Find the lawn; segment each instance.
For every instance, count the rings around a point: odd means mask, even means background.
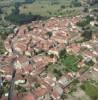
[[[98,86],[96,86],[91,83],[87,81],[87,82],[84,83],[81,87],[85,92],[91,99],[92,100],[98,100]]]
[[[67,54],[66,56],[61,58],[61,62],[64,64],[65,68],[65,70],[77,72],[75,71],[78,71],[78,67],[77,66],[80,60],[79,58],[73,55],[71,55]]]

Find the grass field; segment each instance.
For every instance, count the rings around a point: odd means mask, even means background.
[[[0,3],[1,6],[6,5],[11,5],[7,7],[4,7],[4,9],[5,13],[9,13],[8,14],[12,12],[10,11],[14,8],[13,4],[16,2],[20,2],[22,4],[19,9],[20,9],[20,13],[22,13],[26,14],[30,13],[34,15],[39,15],[48,17],[55,16],[67,16],[69,17],[79,15],[83,13],[83,5],[81,6],[77,7],[73,6],[72,1],[75,1],[73,0],[34,0],[34,2],[30,3],[25,3],[24,4],[25,0],[1,0]],[[96,8],[98,4],[95,5],[90,8],[94,8],[94,7]],[[84,0],[78,0],[83,4]]]
[[[25,3],[24,4],[25,0],[0,0],[0,6],[5,6],[4,9],[5,13],[9,13],[7,14],[11,13],[11,11],[14,7],[14,5],[13,4],[17,2],[19,2],[23,5],[20,6],[20,13],[29,14],[27,13],[32,13],[34,15],[39,15],[48,17],[55,16],[61,16],[59,15],[63,16],[67,16],[69,17],[78,15],[83,13],[83,8],[84,8],[83,4],[84,6],[83,2],[87,1],[85,0],[77,0],[81,2],[82,6],[76,7],[75,5],[74,7],[72,1],[76,1],[74,0],[34,0],[34,2],[30,3]],[[98,4],[93,5],[95,6],[89,7],[92,8],[97,8]],[[8,6],[7,8],[7,4]]]
[[[34,3],[30,4],[23,4],[20,8],[20,13],[28,13],[26,14],[30,13],[39,15],[44,16],[56,16],[60,15],[67,16],[67,15],[71,16],[76,15],[81,13],[81,9],[83,8],[79,7],[78,8],[76,7],[71,7],[73,8],[70,7],[71,5],[72,0],[56,0],[58,1],[52,0],[36,0]]]
[[[73,55],[66,55],[66,57],[62,58],[61,57],[61,62],[64,64],[65,68],[65,70],[71,71],[75,71],[75,73],[78,69],[77,65],[78,65],[80,59]]]
[[[98,100],[98,86],[96,86],[91,83],[87,81],[88,82],[85,82],[82,86],[82,88],[85,92],[91,99],[92,100]]]

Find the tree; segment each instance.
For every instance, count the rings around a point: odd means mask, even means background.
[[[36,0],[25,0],[26,3],[32,3]]]
[[[17,14],[15,14],[15,11],[13,12],[9,15],[5,17],[5,19],[12,22],[16,24],[21,24],[19,25],[29,23],[32,21],[39,20],[43,20],[48,18],[46,17],[44,17],[39,15],[25,14],[18,14],[18,10],[17,12],[16,10]]]
[[[83,19],[83,20],[77,23],[77,27],[78,26],[83,28],[89,25],[91,20],[92,21],[95,19],[93,17],[87,16]]]
[[[88,12],[88,10],[89,12],[88,7],[84,7],[83,11],[86,12]]]
[[[62,49],[59,54],[60,58],[66,57],[66,49]]]
[[[41,87],[40,86],[40,85],[37,81],[35,84],[35,88]]]
[[[82,38],[83,36],[85,40],[89,40],[92,39],[92,30],[90,29],[85,29],[82,35]]]
[[[86,65],[91,66],[93,66],[95,63],[91,60],[87,62],[86,63],[85,61]]]
[[[15,3],[15,9],[12,10],[12,13],[16,15],[20,14],[19,13],[19,8],[20,4],[19,3]]]
[[[3,12],[1,8],[0,9],[0,14],[4,13]]]
[[[23,87],[18,85],[16,88],[20,94],[21,92],[24,93],[22,92],[27,92],[26,88]]]
[[[53,72],[55,75],[58,80],[62,75],[61,71],[56,69],[54,69]]]
[[[47,31],[47,35],[50,37],[51,37],[53,33],[49,31],[48,33]]]
[[[0,42],[0,55],[5,53],[5,51],[6,51],[4,46],[2,42]]]
[[[65,5],[61,5],[61,9],[65,9]]]
[[[78,0],[72,0],[72,5],[76,7],[80,7],[81,6],[81,2]]]

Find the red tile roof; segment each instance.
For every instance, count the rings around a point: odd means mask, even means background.
[[[25,56],[20,56],[17,58],[17,62],[18,60],[21,64],[27,62],[28,60],[29,59]]]
[[[33,94],[30,93],[26,94],[23,98],[23,100],[36,100],[35,96]]]
[[[47,88],[37,88],[34,92],[37,97],[45,96],[45,93],[46,95],[48,91]]]
[[[60,99],[60,95],[57,91],[53,91],[52,93],[52,97],[56,100],[58,100],[59,97]]]

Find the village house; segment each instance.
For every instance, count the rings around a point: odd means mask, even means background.
[[[35,96],[33,95],[35,94],[28,93],[24,95],[26,96],[23,97],[23,100],[36,100]]]
[[[51,94],[51,96],[53,99],[54,100],[60,100],[61,96],[58,92],[54,90]]]
[[[92,46],[88,43],[83,43],[82,42],[81,47],[85,47],[89,49],[92,49]]]
[[[27,95],[26,93],[24,97],[23,98],[22,96],[23,100],[36,100],[36,98],[33,93],[27,93]],[[20,98],[19,97],[19,99],[20,99]],[[18,99],[17,98],[17,100],[18,100]]]
[[[20,54],[26,53],[25,52],[27,48],[27,45],[24,43],[19,42],[19,44],[17,41],[17,43],[13,45],[14,50]]]
[[[68,38],[63,36],[59,36],[55,35],[57,36],[52,36],[51,39],[59,43],[63,43],[67,44],[67,40]]]
[[[79,62],[78,67],[79,68],[81,68],[85,66],[85,64],[84,60],[83,60]]]
[[[14,100],[36,100],[36,98],[33,93],[27,92],[25,93],[15,93],[13,97]],[[2,99],[3,100],[7,100],[8,98],[8,93],[7,96],[3,96]]]
[[[23,67],[22,67],[21,71],[22,69],[22,73],[24,73],[26,75],[30,74],[30,71],[31,73],[34,69],[33,65],[29,64],[30,65],[26,65]]]
[[[5,80],[10,81],[11,81],[12,76],[13,68],[12,66],[5,66],[1,68],[0,69],[1,78],[2,77],[6,78],[5,79]]]
[[[53,48],[53,42],[50,40],[43,40],[41,41],[35,45],[34,50],[39,51],[48,51],[52,46]]]
[[[50,57],[42,55],[38,55],[36,56],[35,56],[31,59],[36,63],[41,61],[44,62],[42,61],[49,63],[54,63],[58,60],[57,59],[54,55],[54,57]]]
[[[73,53],[77,55],[77,53],[78,55],[81,49],[81,48],[80,44],[72,44],[66,47],[68,48],[66,49],[68,53]]]
[[[98,72],[98,63],[96,63],[93,68],[94,71],[97,72]]]
[[[36,96],[37,100],[43,100],[45,96],[48,92],[47,88],[43,88],[39,87],[33,91],[35,96]]]
[[[18,74],[20,75],[17,74],[15,77],[15,85],[17,85],[22,84],[20,85],[25,84],[26,84],[26,80],[23,76],[22,78],[22,75]]]
[[[95,62],[96,62],[96,55],[91,51],[84,51],[82,54],[83,57],[85,61],[90,61],[91,60]]]
[[[51,48],[50,50],[49,48],[48,54],[51,55],[52,54],[58,57],[59,57],[59,56],[61,49],[59,48]]]
[[[45,69],[47,67],[48,63],[49,62],[40,61],[38,62],[33,65],[36,72],[37,71],[38,72]]]
[[[13,63],[13,62],[16,58],[16,55],[15,55],[8,53],[6,54],[2,57],[1,62],[5,64],[5,65],[9,65]]]
[[[56,77],[50,74],[46,75],[48,76],[42,78],[44,82],[45,82],[52,87],[55,86],[56,82]]]
[[[62,76],[58,81],[58,82],[63,88],[67,86],[68,85],[70,81],[64,76]]]
[[[20,69],[25,66],[29,65],[29,62],[26,56],[21,56],[17,57],[18,58],[14,61],[14,65],[16,69]]]
[[[59,93],[60,97],[63,93],[63,88],[59,85],[61,84],[56,84],[53,88],[53,92],[54,90]]]

